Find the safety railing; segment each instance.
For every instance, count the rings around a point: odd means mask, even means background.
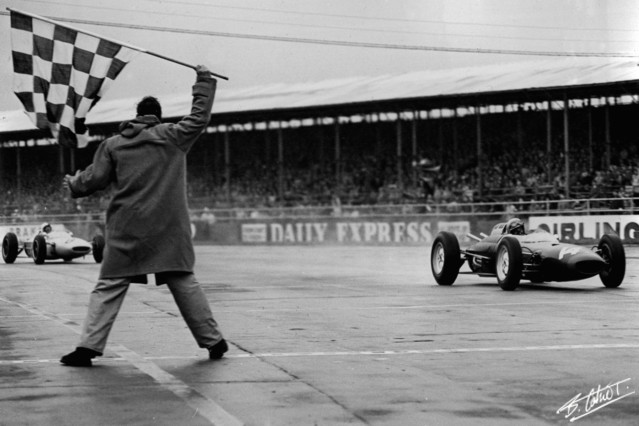
[[[191,209],[191,216],[198,219],[221,220],[280,218],[358,217],[374,217],[417,215],[435,217],[445,216],[451,218],[478,215],[486,217],[498,217],[513,216],[526,217],[534,215],[556,216],[567,215],[636,214],[639,210],[639,197],[631,198],[611,198],[529,201],[460,203],[455,202],[435,204],[387,204],[365,205],[270,207],[244,207],[217,209],[213,208]],[[17,212],[0,214],[0,225],[42,222],[62,223],[83,221],[104,222],[104,212],[86,213],[66,213],[52,214],[36,212],[30,213]]]

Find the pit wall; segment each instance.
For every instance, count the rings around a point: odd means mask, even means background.
[[[193,219],[191,223],[194,243],[225,245],[398,245],[430,246],[439,231],[447,231],[456,234],[462,246],[469,246],[473,241],[466,234],[471,233],[479,237],[481,233],[489,234],[495,224],[506,221],[506,218],[488,218],[480,216],[457,217],[453,220],[445,218],[416,215],[412,216],[385,216],[358,218],[331,217],[291,219],[287,218],[266,219],[209,220]],[[558,236],[561,241],[578,244],[595,244],[604,233],[617,233],[626,244],[639,244],[639,215],[594,215],[590,216],[532,216],[524,220],[527,229],[542,228]],[[90,241],[96,234],[104,234],[104,225],[99,220],[77,220],[51,224],[54,228],[63,227],[73,232],[76,236]],[[40,228],[42,222],[8,224],[0,226],[0,237],[7,232],[14,232],[22,239],[32,239]]]

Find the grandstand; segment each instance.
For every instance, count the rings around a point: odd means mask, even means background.
[[[476,212],[568,211],[575,208],[598,212],[634,208],[635,188],[639,187],[638,154],[634,139],[639,97],[639,68],[635,61],[563,59],[493,66],[344,79],[234,90],[230,84],[221,82],[209,128],[189,155],[189,192],[193,210],[214,210],[218,217],[230,214],[242,217],[287,214],[361,214],[390,210],[432,214],[452,214]],[[12,218],[47,214],[96,213],[103,211],[106,193],[79,202],[63,198],[59,185],[63,174],[88,165],[98,143],[115,132],[120,121],[130,118],[136,99],[104,100],[87,116],[94,143],[85,149],[71,150],[58,146],[17,111],[0,113],[0,167],[3,215]],[[166,117],[174,121],[189,111],[189,94],[161,98]]]

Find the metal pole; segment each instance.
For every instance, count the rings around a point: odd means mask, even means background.
[[[21,157],[20,142],[19,140],[16,146],[16,171],[17,187],[17,191],[19,195],[21,193],[22,185],[22,172]]]
[[[265,150],[266,164],[268,165],[271,161],[271,152],[270,133],[270,129],[268,125],[267,123],[267,125],[264,136]]]
[[[396,162],[397,174],[397,181],[398,187],[401,191],[403,189],[402,156],[402,134],[401,113],[397,112],[396,131],[396,150],[397,158]]]
[[[320,170],[324,171],[325,163],[325,140],[323,124],[321,118],[317,118],[316,120],[319,137],[319,158]]]
[[[278,140],[278,197],[280,201],[283,201],[284,195],[284,189],[285,184],[284,179],[284,159],[283,136],[282,124],[280,121],[277,132]]]
[[[458,170],[459,159],[458,150],[459,150],[458,145],[459,145],[458,138],[458,131],[457,127],[458,123],[458,118],[457,114],[458,114],[457,108],[453,108],[452,127],[453,151],[452,155],[453,163],[453,169]]]
[[[480,201],[483,196],[483,190],[484,182],[483,184],[482,161],[482,135],[481,120],[480,107],[478,104],[475,109],[476,123],[476,129],[477,151],[477,164],[478,186],[478,194]]]
[[[228,125],[225,130],[224,137],[224,160],[225,176],[226,192],[226,196],[227,202],[231,202],[231,177],[230,154],[230,130]]]
[[[564,93],[564,108],[563,113],[564,135],[564,152],[565,174],[565,195],[568,200],[570,197],[570,172],[569,149],[570,146],[569,141],[569,102],[568,98],[567,93]]]
[[[593,134],[592,111],[592,106],[589,99],[588,102],[588,135],[589,157],[589,171],[594,170],[594,165],[593,144]]]
[[[546,137],[547,141],[546,148],[546,166],[548,183],[552,183],[553,179],[553,171],[551,163],[552,153],[552,103],[550,99],[547,102],[546,131],[547,131]]]
[[[417,118],[418,112],[415,111],[413,114],[413,117],[411,129],[412,153],[412,159],[411,164],[415,164],[418,160],[417,155]],[[417,167],[413,166],[412,169],[413,187],[417,187],[418,182],[417,171]]]
[[[516,114],[517,118],[517,144],[518,144],[517,148],[519,152],[523,152],[524,142],[524,137],[523,122],[522,118],[523,114],[523,109],[521,105],[517,105],[517,110]],[[517,163],[518,167],[522,167],[522,156],[518,156]]]
[[[341,166],[340,164],[341,160],[340,131],[339,117],[336,116],[334,126],[334,137],[335,151],[334,155],[335,165],[335,173],[336,185],[340,186],[341,182]]]
[[[605,99],[605,166],[607,170],[610,166],[611,162],[611,137],[610,114],[610,105],[607,99]]]

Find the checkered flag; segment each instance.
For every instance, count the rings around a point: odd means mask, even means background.
[[[86,114],[101,98],[110,85],[130,60],[139,52],[133,49],[82,31],[63,26],[53,21],[11,10],[11,35],[14,72],[14,91],[22,103],[28,116],[39,129],[50,129],[60,144],[69,147],[85,147],[88,142],[88,130],[85,124]]]

